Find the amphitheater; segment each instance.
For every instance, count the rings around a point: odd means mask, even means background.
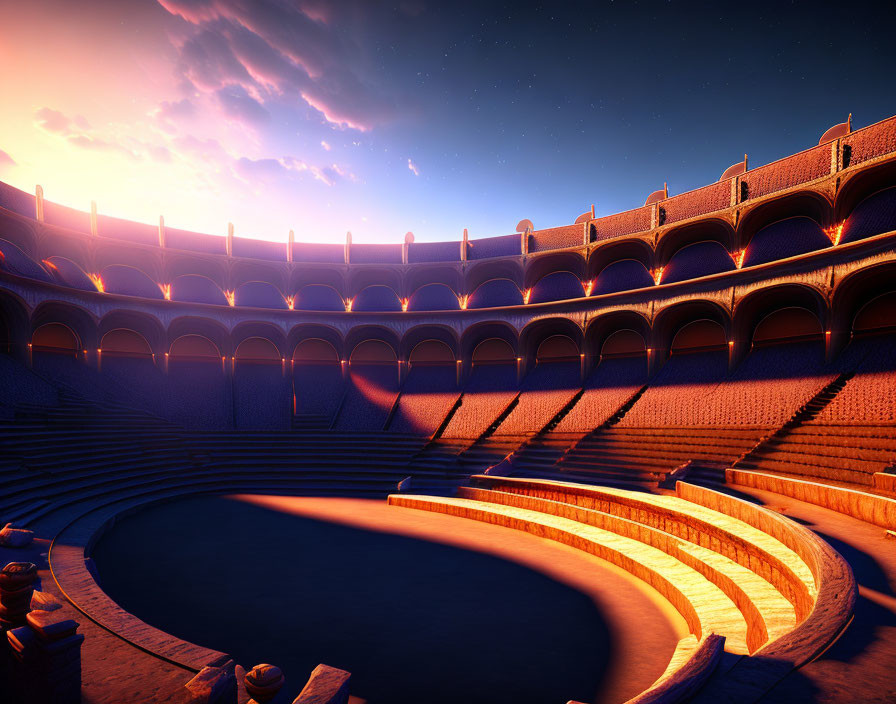
[[[642,207],[601,218],[588,211],[568,226],[538,230],[525,219],[510,236],[399,244],[283,244],[141,224],[68,208],[0,183],[0,559],[0,621],[4,629],[1,686],[14,702],[501,702],[896,702],[896,190],[896,117],[859,129],[836,124],[806,151],[754,168],[735,163],[714,184],[678,195],[655,191]]]

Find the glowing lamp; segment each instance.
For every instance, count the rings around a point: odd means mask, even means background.
[[[742,268],[746,252],[744,248],[737,253],[736,261],[736,265],[738,269]]]
[[[831,240],[832,244],[835,246],[839,244],[842,234],[844,223],[842,222],[825,229],[826,234],[828,235]]]
[[[735,344],[736,343],[732,340],[728,342],[729,347],[733,347]]]
[[[104,285],[101,276],[98,274],[89,274],[89,277],[99,292],[104,292]]]
[[[232,307],[235,306],[235,292],[232,290],[227,290],[223,291],[228,303],[228,305]]]
[[[460,308],[463,310],[466,310],[469,296],[468,295],[458,296]]]
[[[353,298],[347,298],[345,301],[345,308],[347,312],[352,312]]]
[[[531,288],[524,290],[523,301],[524,299],[524,304],[528,304],[529,302],[530,297],[531,293]]]
[[[407,298],[403,298],[402,297],[401,302],[402,311],[405,312],[407,311],[409,303],[409,299]]]
[[[289,309],[290,310],[294,310],[295,298],[294,296],[287,296],[285,300]]]
[[[661,281],[664,267],[659,267],[653,271],[655,285],[659,285]]]
[[[583,283],[584,290],[586,296],[590,296],[593,289],[594,284],[594,280],[590,280]]]
[[[171,284],[158,284],[161,290],[165,299],[171,301]]]

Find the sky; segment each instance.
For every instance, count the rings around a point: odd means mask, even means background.
[[[351,230],[354,242],[401,242],[410,230],[418,241],[458,240],[467,227],[471,238],[513,233],[517,222],[528,217],[538,229],[571,223],[594,203],[598,216],[637,207],[666,181],[672,195],[710,183],[746,153],[754,167],[814,145],[823,131],[852,113],[855,128],[896,114],[892,72],[896,57],[892,28],[896,13],[877,4],[614,2],[435,2],[431,0],[79,0],[0,1],[0,179],[31,193],[39,182],[49,200],[86,210],[93,199],[100,213],[147,222],[222,235],[232,221],[237,235],[284,242],[292,228],[298,241],[342,242]]]

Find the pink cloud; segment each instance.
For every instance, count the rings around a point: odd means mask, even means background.
[[[15,166],[16,164],[15,160],[6,152],[0,149],[0,167],[4,167]]]
[[[409,158],[408,159],[408,168],[415,176],[419,176],[420,174],[419,170],[416,164]]]
[[[195,33],[180,44],[180,69],[191,84],[204,92],[211,93],[239,85],[259,106],[252,106],[242,101],[238,109],[249,108],[252,115],[241,114],[242,118],[259,119],[265,103],[273,97],[300,98],[333,125],[367,131],[394,118],[399,112],[393,100],[371,87],[362,74],[368,69],[360,49],[329,20],[334,7],[319,0],[306,0],[295,5],[269,0],[233,0],[157,0],[170,13],[180,17],[195,27]],[[360,2],[355,9],[362,12],[367,6]],[[237,107],[228,103],[228,109]]]

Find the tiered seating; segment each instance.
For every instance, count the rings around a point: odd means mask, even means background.
[[[845,243],[854,242],[872,236],[896,229],[896,188],[889,188],[871,195],[856,206],[843,225],[840,242]]]
[[[624,235],[649,230],[651,223],[651,207],[647,206],[620,213],[599,218],[591,222],[593,239],[598,241]]]
[[[481,436],[492,425],[518,394],[516,364],[474,364],[470,378],[464,389],[460,406],[452,417],[442,434],[442,438],[474,440]]]
[[[737,268],[729,252],[717,241],[692,243],[675,253],[663,270],[661,283],[666,284],[733,270]]]
[[[815,221],[805,217],[796,217],[777,222],[762,229],[753,236],[746,250],[742,266],[747,267],[761,264],[829,247],[832,242]]]
[[[844,356],[843,367],[854,361],[855,374],[831,394],[826,405],[814,416],[770,439],[736,467],[740,469],[781,473],[828,482],[860,485],[873,488],[877,484],[875,475],[884,471],[896,461],[896,382],[896,335],[858,339],[852,342]],[[877,487],[886,491],[886,484],[880,483]]]
[[[375,364],[353,363],[350,368],[346,393],[334,425],[335,429],[347,431],[380,431],[384,429],[393,405],[398,395],[398,375],[397,364]]]
[[[602,270],[595,281],[591,294],[593,296],[654,286],[655,282],[653,278],[641,262],[631,259],[626,259],[610,264]]]
[[[407,377],[404,381],[394,414],[389,426],[389,431],[430,437],[438,428],[457,401],[460,393],[457,386],[457,371],[454,364],[419,364],[412,364]]]
[[[580,361],[547,361],[537,363],[535,368],[527,375],[523,383],[518,403],[493,433],[497,436],[524,436],[538,432],[560,412],[580,389]]]
[[[644,697],[649,702],[673,682],[680,667],[690,680],[690,694],[704,682],[713,702],[729,698],[755,701],[776,684],[781,677],[815,658],[837,639],[850,620],[857,598],[856,584],[845,560],[808,530],[765,509],[712,491],[679,482],[676,496],[658,496],[557,482],[477,477],[473,488],[461,488],[459,498],[404,495],[390,495],[389,504],[437,512],[502,525],[570,545],[618,565],[657,589],[684,618],[692,635],[681,642],[672,666]],[[714,672],[720,653],[710,656],[697,644],[711,635],[724,637],[717,644],[730,653],[755,656],[732,660],[733,667]]]
[[[332,362],[309,363],[305,362],[295,362],[293,369],[293,382],[296,414],[315,416],[326,418],[328,426],[336,412],[345,392],[343,375],[340,363],[336,360]]]
[[[647,382],[647,363],[646,354],[637,356],[603,359],[585,381],[583,395],[565,417],[561,419],[552,432],[557,433],[584,434],[601,425]]]

